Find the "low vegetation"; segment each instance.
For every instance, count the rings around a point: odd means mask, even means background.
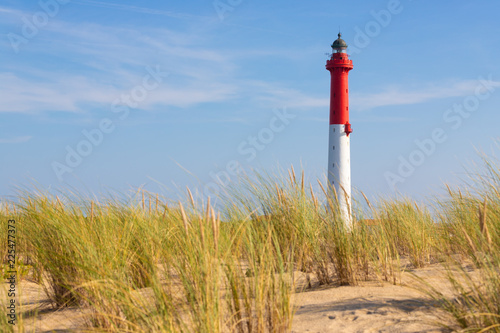
[[[433,210],[408,198],[371,202],[361,193],[361,201],[354,203],[354,224],[348,230],[341,221],[336,201],[320,183],[309,183],[303,174],[297,175],[293,169],[281,176],[260,175],[243,179],[214,204],[195,200],[189,189],[183,202],[167,202],[158,196],[139,190],[133,198],[85,199],[81,196],[23,191],[12,201],[1,203],[0,219],[16,219],[18,265],[26,278],[43,286],[54,308],[81,307],[88,330],[116,332],[290,332],[294,312],[293,293],[317,285],[355,285],[365,280],[379,280],[397,283],[403,268],[418,268],[439,262],[447,267],[449,281],[457,296],[453,300],[423,281],[422,290],[436,300],[436,304],[447,312],[453,323],[449,328],[471,332],[500,332],[500,170],[487,161],[485,176],[474,179],[474,185],[465,190],[448,188],[448,198],[436,200]],[[2,318],[0,325],[4,330],[12,329]],[[1,246],[0,254],[5,260],[7,247]],[[472,275],[471,270],[482,274]]]

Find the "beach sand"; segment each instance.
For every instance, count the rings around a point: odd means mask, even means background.
[[[359,286],[316,286],[295,294],[294,299],[296,310],[291,331],[296,333],[309,332],[450,332],[435,324],[439,319],[442,323],[445,318],[442,311],[433,306],[432,300],[415,288],[418,284],[413,276],[422,277],[435,287],[452,297],[451,291],[443,275],[444,270],[440,265],[436,264],[424,268],[402,273],[396,285],[388,282],[379,282],[375,281],[361,282]],[[75,308],[68,308],[56,311],[52,308],[41,287],[33,282],[22,281],[18,287],[22,294],[20,300],[23,305],[22,311],[31,311],[25,317],[23,324],[27,332],[61,332],[80,331],[84,326],[83,310]]]

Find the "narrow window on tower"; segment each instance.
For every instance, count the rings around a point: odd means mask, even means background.
[[[333,146],[333,150],[335,150],[335,146]]]

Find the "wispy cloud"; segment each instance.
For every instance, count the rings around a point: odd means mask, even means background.
[[[363,110],[372,109],[377,107],[397,105],[407,105],[423,103],[431,100],[455,97],[460,97],[474,94],[476,89],[480,84],[478,80],[462,80],[458,81],[445,82],[437,84],[428,84],[421,88],[417,88],[412,90],[404,87],[389,87],[380,92],[370,93],[355,93],[351,95],[351,105],[353,109]],[[500,82],[493,82],[493,85],[497,87],[500,86]]]
[[[60,78],[56,81],[40,83],[18,77],[11,73],[2,73],[0,77],[0,89],[3,93],[2,102],[0,106],[0,112],[37,113],[49,111],[80,112],[85,112],[89,104],[100,109],[108,109],[115,99],[119,98],[123,94],[127,94],[136,86],[132,85],[119,87],[103,84],[96,80],[80,76],[74,76],[68,75]],[[159,107],[187,107],[203,103],[222,101],[231,98],[236,92],[234,87],[226,84],[203,81],[197,83],[184,85],[180,87],[173,83],[166,82],[159,88],[150,92],[149,96],[138,106],[142,109],[155,109]],[[137,82],[142,82],[138,77]]]
[[[162,28],[132,28],[91,23],[73,23],[57,20],[46,27],[47,34],[40,38],[41,43],[32,43],[28,52],[36,54],[38,59],[45,56],[60,60],[63,66],[46,68],[46,63],[23,64],[16,68],[11,64],[8,71],[0,72],[0,88],[6,97],[0,107],[0,112],[37,113],[51,111],[86,112],[90,105],[95,109],[108,108],[114,100],[141,82],[146,66],[160,66],[162,70],[171,73],[158,89],[152,91],[140,107],[144,109],[163,110],[168,106],[189,107],[204,103],[223,102],[241,98],[247,98],[265,107],[287,105],[292,104],[297,107],[323,107],[328,105],[328,98],[318,98],[280,84],[238,78],[237,74],[242,61],[242,53],[247,57],[290,57],[291,50],[251,50],[247,52],[211,46],[203,34],[186,31],[174,31]],[[79,0],[75,3],[165,15],[178,15],[174,13],[133,6],[90,0]]]
[[[363,92],[351,93],[350,98],[351,111],[363,111],[380,107],[398,105],[409,105],[422,103],[433,100],[455,97],[461,97],[475,94],[476,88],[481,87],[481,83],[477,80],[456,80],[439,83],[424,84],[420,87],[413,89],[405,87],[388,87],[379,92]],[[305,109],[322,108],[328,108],[330,102],[328,96],[322,97],[304,92],[298,89],[290,88],[278,83],[273,83],[257,81],[251,81],[246,84],[251,87],[247,90],[254,92],[257,100],[263,102],[276,106],[283,105],[283,103],[299,108]],[[407,118],[384,119],[384,121],[393,121],[400,122],[410,120]],[[489,84],[495,87],[500,87],[500,81],[494,81]],[[380,118],[368,119],[371,122],[376,121]]]
[[[21,19],[22,17],[27,15],[28,13],[17,9],[1,6],[0,7],[1,25],[9,26],[10,25],[12,30],[7,32],[12,32],[16,33],[21,29],[23,22]],[[3,37],[2,39],[9,40]]]
[[[363,123],[361,122],[370,123],[395,123],[410,122],[415,121],[415,118],[407,117],[399,117],[383,116],[377,117],[379,116],[371,116],[367,117],[363,116],[364,117],[358,117],[354,116],[352,119],[352,122]]]
[[[200,16],[184,13],[175,12],[143,7],[114,3],[98,1],[88,0],[73,0],[72,3],[77,4],[95,6],[120,10],[130,11],[138,13],[156,15],[160,15],[174,18],[187,19],[191,19],[195,18],[197,19],[204,18],[208,18],[213,19],[213,17]]]
[[[310,95],[297,89],[288,87],[278,82],[250,81],[243,83],[248,87],[248,91],[254,93],[256,100],[262,103],[266,103],[272,107],[279,107],[283,105],[292,105],[298,108],[305,108],[328,107],[329,103],[329,97],[319,97]]]
[[[329,97],[297,88],[286,82],[267,82],[254,79],[241,79],[238,75],[243,57],[289,57],[293,50],[252,50],[248,52],[218,48],[207,42],[203,33],[197,34],[187,31],[174,31],[166,29],[137,28],[137,29],[93,23],[73,23],[56,20],[47,27],[43,42],[30,44],[30,51],[37,55],[35,62],[45,56],[52,58],[54,62],[61,61],[62,66],[49,66],[45,63],[22,64],[16,68],[11,63],[9,69],[0,70],[0,88],[2,92],[1,112],[36,113],[51,111],[88,112],[89,105],[94,109],[108,108],[114,100],[139,84],[146,73],[145,66],[158,67],[171,74],[139,107],[144,109],[161,110],[165,107],[189,107],[204,103],[217,103],[240,99],[266,108],[290,105],[300,109],[329,108]],[[437,99],[472,94],[479,83],[475,80],[456,80],[414,88],[400,87],[388,87],[376,92],[360,92],[351,94],[351,107],[353,111],[386,106],[415,104]],[[114,3],[90,0],[76,0],[75,3],[159,15],[186,17],[185,14]]]
[[[114,100],[140,84],[147,73],[146,66],[154,67],[159,66],[162,72],[167,72],[171,75],[141,103],[140,108],[153,108],[157,106],[168,106],[185,107],[203,103],[216,102],[232,98],[238,89],[230,83],[235,64],[221,51],[202,46],[192,41],[200,38],[186,33],[166,30],[136,30],[96,24],[86,24],[82,27],[59,21],[50,26],[47,30],[52,33],[42,45],[33,45],[32,50],[60,60],[64,66],[57,67],[43,63],[22,64],[17,67],[11,64],[9,70],[0,71],[0,88],[3,96],[0,112],[36,113],[50,111],[85,112],[89,104],[94,108],[108,108]]]
[[[113,95],[117,95],[119,90],[101,85],[88,78],[68,75],[57,79],[43,82],[26,78],[22,78],[12,73],[0,73],[0,89],[3,93],[2,100],[3,101],[0,105],[0,112],[29,113],[37,113],[43,111],[57,111],[76,112],[81,111],[79,104],[84,102],[95,103],[109,102]]]
[[[17,136],[19,137],[15,137],[3,139],[0,138],[0,144],[14,144],[23,143],[27,142],[32,139],[32,136]]]
[[[16,12],[15,10],[8,8],[4,7],[0,7],[0,12],[5,13],[12,13]]]

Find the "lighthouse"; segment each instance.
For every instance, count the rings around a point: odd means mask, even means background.
[[[326,68],[331,74],[329,136],[328,173],[328,179],[331,195],[335,195],[338,200],[339,208],[341,216],[347,228],[350,229],[352,225],[351,190],[350,142],[350,135],[352,131],[349,121],[349,100],[348,75],[350,70],[353,69],[353,65],[346,52],[347,44],[342,38],[339,32],[338,39],[333,42],[332,47],[333,52],[326,64]]]

